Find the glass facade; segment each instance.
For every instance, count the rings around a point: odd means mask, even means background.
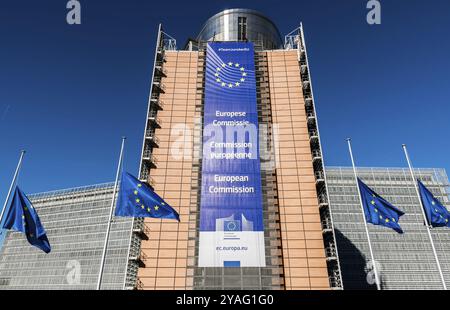
[[[370,187],[397,207],[405,212],[399,222],[405,234],[399,234],[392,230],[381,226],[368,225],[375,259],[379,272],[383,289],[443,289],[426,229],[424,225],[419,201],[408,169],[398,168],[357,168],[358,176]],[[344,289],[375,289],[372,276],[367,277],[367,273],[371,268],[370,255],[361,214],[356,186],[352,169],[347,167],[326,167],[331,211],[332,211],[343,281]],[[450,207],[448,178],[444,169],[415,169],[415,176],[423,182],[444,205]],[[447,285],[450,285],[450,236],[448,228],[432,228],[432,235]]]
[[[97,281],[113,190],[113,183],[103,184],[37,194],[29,196],[47,232],[48,238],[53,250],[48,254],[30,245],[22,233],[8,231],[0,256],[0,289],[96,289]],[[128,218],[114,218],[111,229],[102,285],[102,289],[123,289],[127,264],[127,255],[129,250],[132,219]]]
[[[253,42],[257,45],[262,46],[266,49],[277,49],[282,47],[282,40],[279,31],[272,21],[257,11],[246,9],[229,9],[221,12],[208,19],[197,37],[198,41],[243,41],[248,40]]]

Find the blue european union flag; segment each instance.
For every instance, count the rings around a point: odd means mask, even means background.
[[[146,217],[159,218],[175,219],[179,221],[179,214],[159,196],[147,185],[141,182],[136,178],[130,174],[124,171],[122,173],[119,193],[115,213],[116,216]]]
[[[422,182],[418,180],[419,190],[422,202],[425,212],[427,216],[428,222],[432,227],[441,227],[445,226],[449,227],[450,215],[448,211],[433,195],[423,184]]]
[[[393,229],[399,233],[403,233],[403,232],[399,224],[399,218],[405,214],[376,193],[365,184],[358,178],[358,184],[360,191],[361,195],[361,199],[363,204],[366,221],[375,225],[379,225],[388,227]]]
[[[27,239],[30,244],[35,246],[46,253],[51,252],[51,247],[47,237],[45,229],[41,223],[37,213],[27,196],[21,191],[19,187],[16,187],[12,202],[3,226],[6,229],[13,229],[17,231],[25,233]]]

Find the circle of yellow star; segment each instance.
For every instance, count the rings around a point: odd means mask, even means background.
[[[244,76],[247,76],[247,72],[245,72],[245,68],[243,67],[238,63],[229,62],[227,63],[222,63],[221,66],[216,68],[216,72],[214,74],[215,81],[223,87],[233,88],[234,87],[240,87],[241,85],[245,80]],[[237,81],[232,81],[234,80],[229,81],[230,77],[226,75],[229,71],[223,73],[225,74],[221,76],[220,71],[221,73],[221,67],[226,68],[224,67],[229,67],[229,69],[232,73],[234,70],[238,70],[242,73],[240,78],[239,76]],[[230,78],[233,79],[233,77]]]

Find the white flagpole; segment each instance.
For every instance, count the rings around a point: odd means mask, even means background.
[[[0,215],[0,223],[1,225],[4,216],[5,210],[6,212],[8,202],[17,179],[22,163],[25,152],[25,150],[22,150],[20,156],[19,161],[14,174],[13,179],[12,181],[8,192],[6,198],[3,208]]]
[[[126,137],[123,137],[121,147],[118,165],[117,168],[115,183],[113,193],[110,210],[106,234],[104,243],[102,256],[100,268],[98,278],[97,286],[97,290],[100,290],[104,267],[107,249],[107,246],[109,238],[110,231],[113,214],[114,207],[118,183],[119,176],[121,168],[125,141]]]
[[[433,252],[436,262],[444,290],[448,290],[447,289],[445,281],[439,260],[432,237],[429,225],[430,225],[427,218],[422,201],[418,187],[418,185],[415,177],[414,174],[412,166],[407,149],[405,144],[402,145],[404,151],[405,157],[406,157],[410,172],[414,185],[419,201],[421,208],[422,213],[427,231],[431,244]]]
[[[381,290],[380,282],[377,268],[375,260],[371,243],[370,236],[366,220],[363,204],[362,198],[358,182],[356,169],[355,166],[352,150],[351,143],[351,139],[349,138],[348,137],[347,141],[353,169],[356,185],[358,192],[363,220],[364,225],[367,238],[373,267],[373,271],[375,275],[375,280],[377,288],[377,290]]]

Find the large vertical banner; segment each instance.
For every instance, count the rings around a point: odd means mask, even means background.
[[[200,215],[199,267],[265,267],[265,254],[260,167],[256,86],[253,43],[220,42],[208,43],[206,61],[202,172]]]

